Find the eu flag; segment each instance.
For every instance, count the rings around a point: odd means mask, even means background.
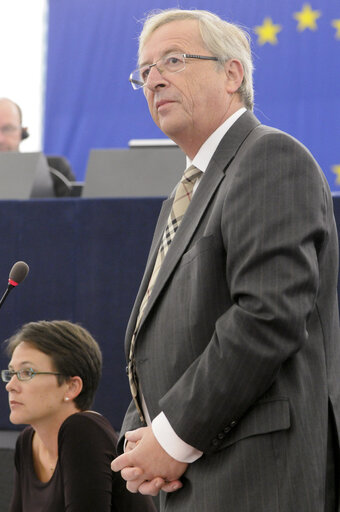
[[[129,72],[136,67],[137,39],[142,26],[140,22],[150,10],[174,7],[172,0],[131,0],[127,2],[115,2],[109,0],[50,0],[49,21],[49,35],[45,119],[45,153],[65,154],[71,161],[79,179],[83,179],[90,148],[127,147],[130,139],[164,137],[150,118],[142,91],[132,91],[128,81]],[[220,0],[183,0],[179,3],[181,8],[209,9],[228,21],[235,22],[245,28],[251,35],[254,60],[255,113],[263,123],[277,127],[295,136],[309,148],[320,164],[333,191],[340,191],[340,0],[288,0],[281,2],[274,0],[239,0],[231,2]]]

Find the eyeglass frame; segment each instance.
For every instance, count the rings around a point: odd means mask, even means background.
[[[205,56],[193,54],[189,54],[183,53],[177,52],[179,53],[172,53],[165,55],[152,64],[140,67],[132,71],[129,77],[129,82],[131,83],[133,90],[137,90],[144,87],[147,83],[147,80],[144,82],[139,81],[132,78],[133,74],[140,71],[140,69],[145,68],[150,71],[152,67],[156,67],[161,74],[164,72],[158,69],[157,64],[161,61],[166,57],[167,58],[177,55],[182,57],[185,59],[197,59],[204,60],[219,61],[218,57],[210,56]],[[186,63],[184,59],[184,67],[177,71],[171,72],[169,73],[173,74],[180,72],[184,70]]]
[[[20,382],[24,382],[32,380],[36,375],[53,375],[62,376],[63,374],[56,372],[42,372],[36,371],[31,368],[23,368],[23,369],[16,371],[8,370],[10,369],[1,370],[1,378],[3,382],[10,382],[12,378],[13,378],[15,374]],[[25,372],[23,371],[30,371],[30,377],[26,379],[21,378],[21,372]],[[10,376],[9,380],[6,379],[5,375]]]

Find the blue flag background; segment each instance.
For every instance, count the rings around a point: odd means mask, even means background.
[[[142,91],[133,91],[128,81],[131,70],[135,68],[139,33],[142,26],[141,21],[150,10],[174,7],[174,3],[167,0],[131,0],[127,2],[116,0],[50,0],[44,142],[44,152],[62,154],[69,158],[79,180],[84,179],[89,152],[92,148],[112,148],[127,147],[130,139],[165,137],[151,120]],[[229,21],[235,22],[247,29],[251,36],[254,61],[255,113],[262,122],[284,130],[296,137],[308,147],[320,164],[333,191],[340,191],[340,0],[312,0],[308,2],[289,0],[282,2],[275,0],[240,0],[229,3],[217,0],[182,0],[175,6],[210,10]]]

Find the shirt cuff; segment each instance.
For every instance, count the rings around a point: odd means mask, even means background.
[[[203,455],[203,452],[193,447],[182,440],[174,431],[164,413],[162,412],[157,416],[155,417],[151,424],[153,432],[157,440],[164,450],[172,457],[179,462],[190,463],[194,462]]]

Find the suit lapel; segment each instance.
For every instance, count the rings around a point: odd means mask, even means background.
[[[163,288],[186,249],[206,209],[225,175],[227,169],[241,145],[252,130],[260,123],[252,113],[247,111],[240,117],[225,135],[214,154],[194,196],[170,246],[161,268],[144,312],[140,327],[140,329]],[[131,316],[128,327],[126,341],[129,344],[136,321],[140,305],[145,293],[150,279],[160,242],[172,204],[172,197],[164,202],[157,224],[146,268]]]
[[[174,198],[170,197],[162,203],[162,207],[157,222],[146,265],[142,279],[135,301],[129,320],[126,333],[125,344],[126,354],[128,354],[129,346],[136,323],[140,306],[146,291],[152,273],[161,239],[170,213],[173,200]]]

